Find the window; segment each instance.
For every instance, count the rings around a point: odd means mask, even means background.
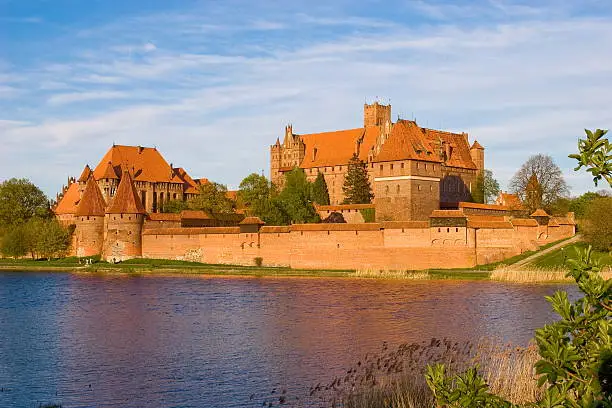
[[[404,169],[404,164],[402,161],[401,165],[401,169]]]
[[[390,164],[390,170],[393,170],[394,165],[392,164]]]
[[[398,184],[396,188],[396,193],[399,194],[400,192],[400,185]]]
[[[383,170],[383,166],[381,163],[380,168],[381,173]]]
[[[389,192],[389,186],[387,186],[389,185],[385,186],[385,193],[388,194]]]
[[[418,161],[416,164],[416,168],[419,169],[420,165]]]
[[[425,163],[424,168],[425,166],[425,170],[427,170],[427,163]]]
[[[421,186],[419,183],[417,186],[418,191],[421,191]]]
[[[456,230],[457,233],[459,231],[457,227]]]
[[[447,228],[447,233],[450,232],[450,228]]]

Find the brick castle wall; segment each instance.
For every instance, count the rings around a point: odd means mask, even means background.
[[[178,228],[145,230],[142,239],[142,256],[148,258],[179,259],[209,263],[249,265],[254,265],[256,258],[261,257],[265,266],[289,266],[293,268],[360,269],[394,269],[469,268],[476,265],[498,261],[518,254],[535,246],[573,235],[573,226],[547,227],[527,227],[500,229],[457,227],[431,227],[414,222],[410,223],[366,224],[320,224],[294,225],[290,227],[263,227],[259,233],[240,233],[239,228]]]

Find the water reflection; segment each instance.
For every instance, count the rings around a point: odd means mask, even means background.
[[[420,282],[335,279],[170,277],[125,278],[60,274],[34,274],[0,273],[0,386],[9,391],[0,392],[0,406],[36,406],[40,403],[57,402],[66,406],[182,406],[259,406],[262,396],[274,388],[287,388],[294,396],[303,393],[310,385],[329,380],[369,352],[377,352],[384,340],[392,347],[401,343],[428,340],[432,337],[448,337],[458,341],[480,337],[497,337],[524,344],[532,337],[533,330],[554,318],[543,296],[561,287],[548,285],[528,286],[482,282],[436,281]]]

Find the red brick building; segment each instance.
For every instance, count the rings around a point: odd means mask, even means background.
[[[401,220],[426,220],[433,210],[463,201],[469,201],[479,172],[484,169],[484,148],[476,141],[470,145],[467,133],[454,133],[420,127],[415,121],[398,119],[394,124],[391,120],[391,106],[377,103],[364,105],[364,122],[362,128],[310,134],[294,134],[292,126],[286,126],[283,142],[279,139],[270,147],[271,161],[271,180],[282,187],[285,173],[296,167],[304,169],[309,180],[313,181],[319,172],[324,175],[328,187],[331,205],[341,204],[344,199],[342,187],[350,158],[355,154],[366,163],[374,196],[377,219],[382,221]]]

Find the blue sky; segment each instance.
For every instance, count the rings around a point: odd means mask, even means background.
[[[361,127],[363,100],[392,101],[394,117],[415,118],[421,126],[467,132],[486,147],[486,164],[503,186],[530,154],[549,153],[563,170],[574,195],[594,188],[588,175],[574,173],[567,155],[573,152],[584,128],[609,128],[612,121],[612,2],[605,0],[526,1],[494,0],[472,1],[315,0],[307,1],[17,0],[0,0],[0,178],[28,177],[52,197],[70,175],[78,176],[86,163],[95,166],[112,143],[157,146],[169,162],[187,169],[193,177],[206,177],[234,188],[251,172],[269,171],[269,147],[290,122],[296,134]]]

